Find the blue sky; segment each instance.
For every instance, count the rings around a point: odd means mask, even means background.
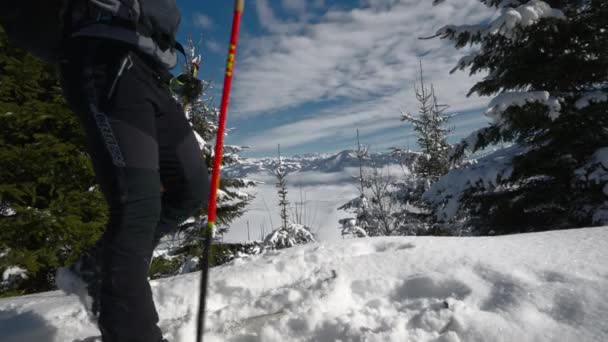
[[[455,114],[451,123],[456,129],[450,141],[455,141],[487,123],[483,110],[489,99],[473,96],[466,98],[467,90],[484,75],[469,76],[467,72],[449,73],[460,58],[471,51],[458,51],[446,41],[438,39],[422,40],[417,38],[431,35],[446,24],[475,24],[488,20],[493,14],[476,0],[451,0],[433,8],[431,0],[247,0],[244,16],[228,122],[228,127],[233,129],[226,140],[228,144],[252,146],[244,155],[252,157],[274,155],[278,143],[286,155],[314,152],[332,152],[354,147],[357,128],[361,131],[362,143],[370,145],[372,150],[381,151],[393,146],[417,148],[411,126],[400,121],[400,112],[416,110],[414,87],[419,61],[423,61],[426,82],[434,84],[440,102],[450,105],[450,111]],[[198,42],[204,60],[199,77],[212,81],[218,101],[223,79],[223,72],[232,16],[233,0],[176,0],[182,11],[181,41],[190,32]]]

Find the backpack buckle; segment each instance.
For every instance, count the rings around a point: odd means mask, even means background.
[[[104,23],[108,23],[112,22],[113,18],[113,16],[109,14],[105,14],[99,11],[95,20],[97,22]]]

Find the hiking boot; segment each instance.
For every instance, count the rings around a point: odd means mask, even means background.
[[[86,309],[92,321],[97,322],[99,315],[100,289],[101,285],[101,259],[100,257],[101,249],[96,246],[91,250],[82,254],[78,260],[71,266],[59,268],[56,275],[56,284],[58,288],[68,295],[73,294],[77,296]]]

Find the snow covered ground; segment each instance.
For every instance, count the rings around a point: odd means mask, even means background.
[[[407,237],[356,239],[310,245],[239,260],[212,270],[206,341],[425,341],[446,342],[469,341],[608,341],[608,227],[495,237],[469,238]],[[68,297],[58,291],[0,300],[0,334],[2,342],[56,342],[93,341],[98,334],[75,297]],[[172,342],[194,342],[198,279],[197,273],[153,282],[154,293],[161,319],[161,327]]]

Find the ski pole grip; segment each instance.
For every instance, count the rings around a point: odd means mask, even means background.
[[[241,12],[245,11],[244,10],[245,4],[245,0],[236,0],[235,3],[235,7],[236,11]]]

